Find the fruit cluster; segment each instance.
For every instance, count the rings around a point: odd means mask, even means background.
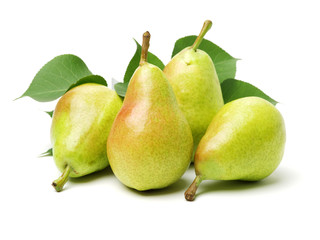
[[[191,162],[195,164],[196,178],[184,195],[187,200],[194,200],[197,189],[202,180],[234,180],[257,181],[269,176],[278,166],[283,156],[285,143],[285,128],[283,119],[279,111],[269,102],[261,98],[252,96],[238,99],[225,104],[223,98],[218,78],[213,61],[207,53],[198,48],[207,31],[211,28],[212,22],[207,20],[193,45],[184,49],[173,57],[163,70],[147,62],[147,57],[150,38],[149,32],[144,32],[140,63],[130,80],[124,100],[114,91],[100,84],[86,83],[73,88],[60,98],[53,115],[51,133],[54,160],[62,175],[52,183],[57,191],[61,191],[69,177],[80,177],[105,168],[109,165],[117,178],[125,185],[140,191],[163,188],[173,184],[185,173]]]

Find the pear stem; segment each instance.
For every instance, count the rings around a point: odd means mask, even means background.
[[[192,46],[192,48],[195,52],[197,50],[203,39],[205,35],[210,29],[212,25],[212,21],[210,20],[206,20],[204,23],[199,35],[198,36]]]
[[[198,188],[198,187],[202,181],[202,177],[199,175],[198,174],[190,186],[187,190],[184,195],[185,195],[185,199],[189,201],[193,201],[195,198],[196,192]]]
[[[143,35],[143,40],[141,54],[140,62],[139,64],[140,66],[147,62],[148,49],[149,49],[150,36],[151,36],[149,32],[147,30]]]
[[[67,165],[62,174],[59,178],[54,181],[53,181],[52,185],[55,189],[58,192],[62,191],[63,187],[68,180],[68,177],[71,171],[71,167],[68,165]]]

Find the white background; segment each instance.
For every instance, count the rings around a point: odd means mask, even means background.
[[[155,1],[85,1],[13,1],[0,2],[0,63],[1,95],[0,142],[1,150],[0,183],[1,188],[0,207],[0,239],[7,239],[309,239],[319,239],[319,180],[320,163],[319,75],[320,64],[319,9],[314,1]],[[81,57],[93,73],[101,75],[110,83],[112,77],[121,81],[128,63],[135,51],[134,37],[141,43],[141,34],[148,29],[152,35],[150,50],[166,64],[170,59],[175,40],[186,35],[198,34],[205,19],[213,20],[213,27],[205,37],[217,44],[233,56],[242,60],[238,62],[237,78],[255,85],[280,102],[277,106],[284,116],[287,130],[287,141],[285,155],[278,169],[268,178],[256,184],[233,182],[205,181],[201,184],[195,202],[184,201],[183,193],[195,176],[193,166],[188,170],[181,180],[167,189],[141,193],[128,189],[117,180],[110,169],[79,179],[68,181],[64,192],[57,193],[49,184],[60,175],[51,158],[38,158],[39,154],[50,147],[49,132],[51,119],[42,111],[54,109],[55,103],[39,103],[29,98],[12,101],[25,91],[40,68],[48,61],[60,54],[71,53]]]

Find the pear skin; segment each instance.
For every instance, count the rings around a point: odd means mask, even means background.
[[[211,27],[212,23],[208,20],[204,24],[203,28],[193,46],[187,47],[173,57],[171,61],[164,67],[164,72],[172,87],[178,102],[180,108],[184,114],[191,128],[194,142],[194,152],[207,129],[213,117],[224,104],[219,80],[211,57],[205,52],[199,49],[197,49],[201,42],[205,34]]]
[[[178,180],[184,173],[189,166],[191,159],[193,148],[193,143],[191,130],[185,117],[179,108],[171,86],[162,71],[157,67],[146,62],[146,56],[150,34],[146,32],[143,39],[142,52],[140,65],[131,78],[122,107],[117,116],[111,129],[107,143],[107,152],[111,168],[118,179],[125,185],[140,191],[163,188],[170,185]]]
[[[217,113],[200,142],[196,151],[194,164],[196,173],[196,179],[185,194],[187,200],[194,200],[196,190],[202,180],[232,180],[257,181],[266,178],[277,168],[281,161],[284,153],[286,134],[284,121],[279,111],[270,103],[262,98],[254,97],[248,97],[235,100],[227,104]]]
[[[59,170],[63,173],[61,177],[52,183],[57,191],[61,191],[68,177],[80,177],[105,168],[109,165],[106,150],[106,142],[113,122],[122,105],[122,100],[114,91],[102,85],[93,83],[88,83],[76,87],[64,94],[58,102],[53,115],[51,130],[51,140],[53,147],[53,155],[55,163]]]

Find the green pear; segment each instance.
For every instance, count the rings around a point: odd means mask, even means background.
[[[189,188],[185,193],[186,199],[190,201],[194,200],[196,191],[202,180],[232,180],[257,181],[265,178],[271,174],[279,165],[284,153],[286,134],[284,121],[279,111],[270,103],[262,98],[254,97],[245,97],[226,104],[216,115],[213,119],[204,137],[202,138],[196,151],[194,164],[196,173],[196,178]]]
[[[189,166],[191,159],[193,147],[193,143],[191,130],[185,117],[179,108],[171,86],[162,71],[156,66],[150,64],[146,61],[149,44],[150,35],[147,31],[143,36],[143,40],[140,65],[136,70],[131,78],[123,104],[112,126],[107,143],[107,152],[109,161],[113,172],[120,181],[125,185],[140,191],[163,188],[177,181],[184,173]]]
[[[53,155],[55,163],[58,168],[62,173],[61,177],[56,180],[52,184],[57,191],[61,191],[69,177],[77,178],[108,167],[108,162],[106,150],[106,142],[113,122],[122,105],[122,101],[115,91],[110,89],[103,85],[92,83],[87,83],[79,86],[72,89],[62,96],[58,102],[53,115],[51,130],[51,140],[53,148]]]
[[[194,152],[200,140],[205,133],[213,117],[224,104],[220,85],[214,65],[210,56],[205,52],[197,48],[198,47],[207,31],[211,28],[212,22],[208,19],[204,24],[202,30],[192,46],[186,48],[174,56],[164,69],[164,72],[169,81],[172,86],[180,108],[183,112],[191,128],[194,142]]]

